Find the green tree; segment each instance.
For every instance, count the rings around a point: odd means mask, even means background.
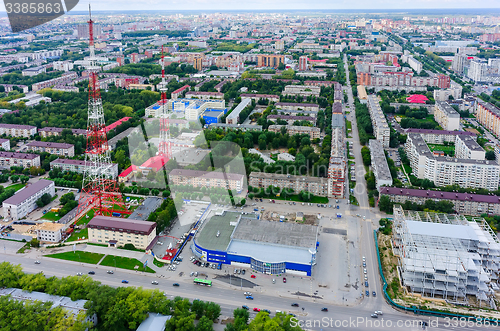
[[[485,158],[488,160],[495,160],[495,152],[492,150],[488,151],[485,154]]]
[[[200,318],[197,325],[195,329],[197,331],[213,331],[213,321],[212,321],[206,316],[204,316]]]
[[[16,183],[20,178],[20,176],[18,175],[12,175],[10,178],[12,182],[12,183]]]
[[[387,213],[392,213],[392,203],[390,200],[389,196],[385,195],[382,195],[380,198],[378,206],[379,206],[380,211],[383,211]]]

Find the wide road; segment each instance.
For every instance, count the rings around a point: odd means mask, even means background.
[[[41,264],[35,266],[34,259],[25,256],[2,253],[0,257],[0,261],[7,261],[14,264],[20,264],[25,272],[32,273],[42,272],[48,276],[63,277],[81,272],[87,274],[91,269],[96,273],[92,278],[104,284],[115,287],[124,286],[121,282],[124,278],[130,282],[127,286],[133,286],[160,290],[165,292],[169,298],[180,296],[191,299],[197,299],[216,302],[220,305],[224,316],[231,316],[234,309],[246,304],[251,308],[269,309],[273,315],[276,310],[291,312],[296,314],[298,319],[305,329],[316,330],[331,330],[336,328],[335,323],[343,330],[370,330],[377,326],[372,323],[379,323],[377,327],[382,327],[381,323],[385,323],[383,329],[406,330],[420,330],[417,322],[427,318],[403,313],[390,309],[385,306],[381,297],[371,298],[360,305],[352,307],[328,305],[324,303],[317,303],[311,302],[307,299],[294,299],[268,295],[256,289],[249,290],[253,292],[254,300],[245,300],[242,290],[229,288],[226,284],[216,281],[212,287],[197,286],[189,281],[179,281],[162,279],[153,274],[118,269],[111,275],[105,272],[110,268],[48,258],[41,258]],[[370,313],[376,309],[384,311],[383,317],[376,319],[370,318]],[[440,320],[440,328],[429,328],[433,330],[457,330],[461,328],[445,327],[445,320]],[[151,280],[158,280],[159,286],[151,285]],[[299,303],[299,308],[290,307],[293,302]],[[181,287],[172,287],[173,282],[179,282]],[[328,307],[329,312],[322,312],[321,307]],[[252,311],[251,316],[256,316]],[[316,326],[311,325],[316,322]],[[389,327],[387,323],[393,326]]]

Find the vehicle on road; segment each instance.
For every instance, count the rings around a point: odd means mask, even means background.
[[[243,268],[241,271],[242,276],[243,275],[245,275],[245,271]]]
[[[196,278],[193,280],[194,284],[206,286],[212,286],[212,282],[213,281],[204,279]],[[176,286],[175,283],[174,286]],[[178,284],[177,286],[179,286]]]
[[[322,310],[320,311],[328,312],[328,308],[324,307],[320,309]]]
[[[110,274],[114,274],[114,271],[110,270],[108,270],[107,273]]]
[[[253,308],[253,311],[260,312],[260,309],[258,308]]]
[[[246,296],[246,299],[251,300],[255,299],[251,296]]]
[[[89,271],[88,274],[93,275],[95,275],[95,272],[93,271]]]
[[[256,276],[255,275],[251,275],[251,278],[256,278]]]
[[[378,318],[378,315],[376,314],[371,314],[370,316],[373,318]]]
[[[33,263],[36,264],[40,264],[40,261],[37,260]]]
[[[376,297],[374,296],[376,296],[376,292],[374,291],[372,291],[372,296]]]
[[[249,307],[245,305],[243,305],[242,308],[246,310],[249,310]]]
[[[292,313],[289,313],[287,314],[293,317],[296,317],[296,315]]]
[[[368,298],[370,294],[368,290],[366,290],[365,293],[365,294]]]
[[[158,281],[152,281],[151,283],[154,285],[158,285],[159,284]]]
[[[174,283],[173,286],[177,287],[181,286],[177,283]]]
[[[299,307],[299,304],[297,303],[292,303],[291,306],[294,307]]]
[[[252,296],[252,293],[250,292],[244,292],[244,295],[247,296]]]
[[[287,281],[286,277],[283,277],[283,283],[286,283]]]
[[[262,311],[267,312],[265,313],[271,314],[271,311],[267,309],[262,309]]]
[[[129,282],[126,280],[122,280],[122,283],[128,284]]]
[[[381,311],[376,311],[374,312],[378,315],[383,315],[383,312]]]
[[[80,271],[79,273],[78,271],[77,276],[82,276],[83,275]]]
[[[367,272],[366,267],[363,271],[365,275]]]

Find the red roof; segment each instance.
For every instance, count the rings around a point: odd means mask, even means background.
[[[142,167],[147,168],[151,168],[155,170],[156,171],[162,167],[168,162],[167,158],[163,155],[158,155],[148,159],[148,160],[141,165],[141,169]]]
[[[127,177],[131,172],[136,170],[138,166],[132,165],[126,169],[120,174],[119,173],[119,177]]]
[[[190,85],[186,85],[178,89],[171,93],[177,94],[180,93],[186,89],[190,87]]]
[[[127,121],[132,118],[130,117],[125,117],[111,124],[106,127],[106,132],[107,132],[114,129],[118,126]]]
[[[416,103],[425,104],[428,99],[425,95],[415,94],[405,99],[410,103]]]

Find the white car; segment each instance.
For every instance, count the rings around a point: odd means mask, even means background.
[[[37,260],[33,263],[37,264],[40,264],[40,261]]]
[[[78,271],[77,276],[82,276],[83,275],[80,271],[79,273]]]
[[[244,292],[244,295],[247,296],[252,296],[252,293],[250,292]]]

